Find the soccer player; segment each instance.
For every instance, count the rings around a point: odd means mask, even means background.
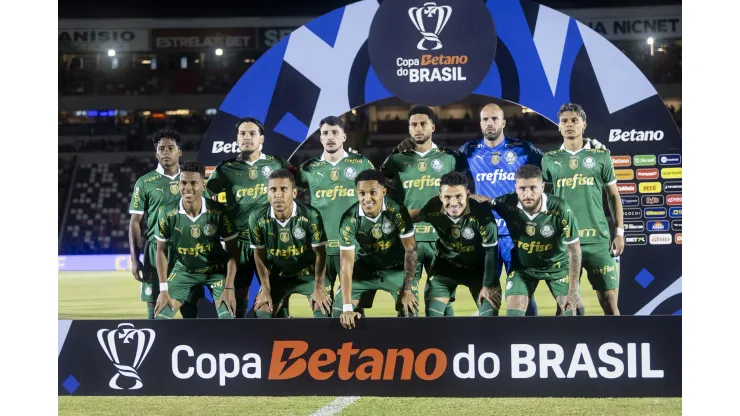
[[[527,309],[528,300],[532,297],[538,284],[542,279],[546,282],[558,306],[558,314],[575,315],[577,307],[581,304],[579,289],[579,282],[581,267],[581,254],[576,219],[567,202],[557,196],[545,194],[541,168],[527,163],[517,170],[515,180],[516,192],[497,197],[491,203],[495,211],[507,222],[513,245],[511,268],[507,278],[505,293],[507,305],[507,316],[524,316]]]
[[[340,288],[337,294],[341,297],[343,303],[340,321],[345,328],[354,328],[355,320],[362,315],[354,310],[363,292],[381,290],[390,293],[396,302],[396,308],[399,316],[417,315],[418,307],[418,288],[413,286],[413,282],[417,259],[417,244],[414,237],[414,227],[406,207],[386,195],[385,177],[380,171],[369,169],[360,173],[355,180],[358,202],[352,205],[344,214],[340,222]]]
[[[250,235],[248,221],[250,212],[268,206],[267,189],[268,177],[274,171],[291,166],[282,158],[267,155],[261,152],[261,146],[264,142],[264,126],[256,119],[248,117],[240,120],[236,123],[237,141],[241,152],[235,157],[221,162],[213,171],[207,183],[207,188],[215,200],[220,192],[226,192],[226,205],[238,231],[238,243],[240,254],[239,263],[235,283],[237,305],[236,318],[245,318],[248,304],[249,288],[255,273],[255,266],[253,252],[250,248]]]
[[[619,284],[619,278],[614,257],[622,254],[624,247],[623,212],[621,199],[617,189],[617,182],[609,151],[597,150],[584,140],[583,135],[586,125],[586,113],[580,105],[571,103],[562,105],[558,113],[559,129],[565,142],[559,150],[546,153],[542,160],[542,168],[545,182],[552,183],[554,195],[566,200],[573,211],[578,225],[583,264],[592,287],[596,291],[599,302],[605,315],[619,315],[617,304],[617,292]],[[615,226],[615,236],[610,245],[610,233],[602,202],[602,191],[605,187],[610,210]]]
[[[197,161],[186,161],[182,166],[179,183],[179,191],[182,196],[178,207],[160,213],[155,236],[157,240],[157,271],[160,292],[156,303],[155,314],[156,319],[172,319],[177,311],[195,288],[206,285],[210,288],[219,319],[233,319],[236,306],[234,294],[234,282],[239,254],[236,242],[237,232],[226,209],[218,202],[207,199],[202,196],[205,185],[205,167]],[[171,246],[170,254],[175,258],[175,264],[169,276],[167,270],[168,259],[167,254]],[[221,243],[222,239],[225,244],[225,250]]]
[[[325,285],[326,260],[325,248],[327,240],[321,215],[317,209],[295,200],[297,193],[294,176],[286,169],[280,169],[271,173],[268,184],[268,192],[269,206],[254,211],[250,214],[249,221],[251,244],[254,254],[257,271],[261,282],[261,287],[256,299],[254,308],[258,318],[273,318],[273,312],[282,309],[283,305],[287,306],[290,295],[297,293],[305,295],[308,299],[313,311],[314,317],[329,317],[331,313],[331,285]]]
[[[437,146],[431,139],[436,127],[436,115],[430,107],[415,104],[408,112],[409,133],[412,138],[403,142],[382,164],[381,171],[390,181],[389,185],[394,191],[392,195],[403,202],[412,216],[416,216],[426,203],[439,195],[439,182],[442,175],[454,171],[464,171],[467,167],[460,164],[460,157],[454,152]],[[415,234],[418,256],[413,285],[418,287],[423,268],[429,274],[435,251],[438,234],[430,223],[423,221],[415,224]],[[445,315],[452,316],[454,313],[451,304]]]
[[[330,116],[320,120],[320,138],[324,151],[321,156],[310,159],[302,164],[296,177],[296,185],[309,193],[311,206],[319,211],[324,224],[325,233],[328,239],[328,244],[326,248],[326,275],[328,285],[331,289],[330,294],[332,298],[335,282],[340,270],[339,239],[339,222],[345,211],[357,201],[355,193],[355,179],[360,172],[374,167],[370,160],[363,156],[345,151],[344,146],[346,136],[342,120],[334,116]],[[335,306],[341,313],[341,306]]]
[[[509,193],[514,192],[515,174],[520,167],[526,164],[540,166],[543,153],[529,142],[508,137],[503,133],[506,122],[503,111],[497,104],[491,103],[483,107],[480,113],[480,127],[484,138],[466,142],[457,152],[467,159],[467,166],[474,181],[476,194],[490,198],[494,198]],[[498,263],[497,270],[501,271],[503,266],[508,274],[511,267],[513,242],[506,223],[498,214],[494,212],[497,223],[498,235]],[[537,306],[533,297],[528,303],[527,316],[537,316]]]
[[[156,283],[156,255],[157,247],[155,235],[159,213],[168,208],[176,207],[180,199],[179,182],[180,171],[179,160],[182,154],[181,147],[181,137],[178,132],[171,130],[161,130],[152,135],[158,165],[156,169],[142,176],[136,181],[129,207],[131,217],[129,225],[129,240],[132,270],[135,279],[141,282],[141,290],[140,299],[147,303],[147,319],[154,319],[155,302],[159,294],[159,287]],[[197,318],[197,293],[203,291],[196,289],[190,302],[186,302],[180,310],[182,318]],[[146,233],[142,234],[141,223],[145,213],[147,218]],[[172,260],[168,265],[168,272],[174,265],[174,257],[167,255]],[[139,259],[143,250],[144,256],[143,262]]]
[[[443,316],[448,303],[454,302],[456,289],[459,284],[467,286],[478,307],[479,316],[497,316],[501,300],[501,291],[499,283],[500,267],[497,271],[497,226],[489,205],[470,199],[467,179],[463,173],[451,172],[441,176],[439,197],[431,199],[420,212],[418,218],[431,224],[435,229],[439,237],[436,243],[436,257],[433,262],[425,290],[425,303],[426,316]]]

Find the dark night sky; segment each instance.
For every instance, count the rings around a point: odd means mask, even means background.
[[[98,0],[59,0],[59,19],[92,18],[171,18],[194,17],[227,17],[288,16],[304,17],[318,16],[353,2],[349,0],[249,0],[210,2],[202,0],[126,0],[118,2],[113,1],[105,2]],[[556,9],[575,8],[648,6],[653,5],[680,5],[682,1],[672,0],[593,0],[575,1],[541,0],[540,3]]]

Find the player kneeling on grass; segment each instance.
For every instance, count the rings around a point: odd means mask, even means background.
[[[192,291],[203,285],[208,285],[215,303],[219,319],[229,319],[234,317],[236,305],[234,293],[234,281],[239,253],[236,242],[237,232],[225,208],[217,202],[202,197],[204,187],[205,167],[197,161],[187,161],[181,167],[179,190],[182,197],[178,208],[164,211],[160,214],[155,236],[157,240],[157,269],[160,291],[155,308],[155,319],[172,319],[176,312],[189,297]],[[167,249],[170,244],[176,259],[172,272],[167,277]],[[225,243],[225,250],[221,243],[221,238]]]
[[[370,168],[360,173],[355,180],[358,201],[344,213],[340,222],[340,288],[338,292],[343,302],[341,310],[334,306],[334,317],[339,316],[343,327],[354,328],[356,318],[360,318],[361,313],[353,311],[365,291],[383,290],[391,294],[396,302],[398,316],[416,315],[418,310],[418,286],[413,285],[417,259],[417,247],[414,235],[414,227],[406,207],[386,195],[385,178],[381,172]]]
[[[456,288],[460,284],[466,285],[478,306],[479,316],[497,316],[501,301],[501,289],[498,281],[497,264],[497,226],[489,205],[469,199],[470,194],[465,174],[458,172],[449,172],[440,178],[440,196],[430,200],[413,220],[428,222],[433,226],[439,237],[436,243],[436,255],[433,261],[425,291],[426,316],[444,316],[447,304],[454,301]]]
[[[254,308],[258,318],[273,318],[282,309],[287,308],[290,295],[297,293],[306,295],[312,308],[314,317],[329,317],[331,312],[331,283],[325,284],[327,238],[325,233],[322,219],[317,209],[295,200],[297,193],[294,176],[286,169],[279,169],[270,174],[267,187],[269,206],[252,212],[249,218],[250,237],[257,271],[261,284],[261,288],[255,300]]]
[[[508,276],[505,291],[507,306],[507,316],[524,316],[527,308],[528,299],[532,297],[539,282],[545,280],[558,305],[558,314],[575,315],[576,307],[581,304],[579,282],[581,267],[581,252],[576,219],[568,204],[560,197],[544,194],[544,185],[541,169],[528,163],[519,168],[516,173],[515,193],[506,194],[496,198],[491,202],[493,208],[506,222],[514,243],[512,254],[512,269]]]

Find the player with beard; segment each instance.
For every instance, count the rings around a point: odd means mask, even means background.
[[[310,159],[301,164],[299,171],[296,177],[296,185],[308,193],[311,206],[319,211],[323,220],[324,227],[328,242],[326,250],[326,284],[332,297],[335,284],[340,268],[339,231],[339,224],[341,217],[348,208],[357,202],[354,181],[358,174],[368,169],[375,169],[371,161],[365,157],[355,153],[348,153],[344,148],[344,144],[347,138],[342,120],[335,116],[328,116],[319,122],[320,140],[324,150],[321,156]],[[335,305],[333,313],[338,316],[342,310],[341,305]]]
[[[261,147],[264,142],[264,128],[261,122],[255,118],[247,117],[238,121],[235,127],[237,134],[237,141],[241,152],[237,157],[228,159],[220,163],[213,171],[206,185],[208,190],[216,201],[219,193],[225,192],[227,209],[233,219],[239,235],[238,244],[240,255],[235,284],[237,307],[236,318],[244,318],[247,310],[250,284],[255,275],[255,266],[253,251],[250,247],[250,237],[248,221],[250,212],[268,206],[267,188],[268,178],[273,171],[291,167],[287,161],[279,157],[267,155],[261,152]]]
[[[463,160],[454,152],[437,146],[431,138],[436,128],[436,115],[430,107],[415,104],[408,112],[409,133],[411,137],[400,144],[381,166],[381,171],[390,182],[389,187],[393,190],[392,195],[406,206],[411,216],[417,216],[419,211],[432,199],[439,195],[440,178],[446,173],[467,170]],[[415,224],[415,234],[418,256],[413,285],[417,291],[423,269],[429,274],[431,265],[434,258],[438,236],[434,228],[430,223],[423,221]],[[454,316],[453,308],[449,304],[445,316]]]
[[[581,269],[581,251],[578,234],[578,226],[573,212],[566,201],[554,195],[544,194],[544,184],[541,169],[528,163],[517,170],[515,181],[516,191],[496,198],[491,201],[492,208],[508,223],[513,243],[511,269],[507,278],[505,295],[507,304],[507,316],[524,316],[528,301],[533,295],[540,281],[545,281],[558,305],[557,314],[574,315],[581,302],[579,282]]]
[[[129,227],[129,240],[132,270],[135,279],[141,282],[141,300],[147,303],[147,319],[154,319],[155,302],[159,295],[159,287],[157,283],[156,245],[155,231],[159,214],[166,209],[176,207],[180,199],[179,183],[180,171],[179,159],[182,155],[181,144],[181,137],[178,132],[171,130],[160,130],[151,137],[155,150],[155,155],[159,163],[156,169],[142,176],[136,181],[129,207],[131,217]],[[195,289],[189,301],[185,302],[180,309],[183,318],[197,318],[197,302],[203,292],[202,287]],[[174,256],[168,253],[168,273],[174,265]],[[142,234],[141,223],[145,214],[147,218],[146,234]],[[139,260],[142,250],[144,254],[143,262]]]

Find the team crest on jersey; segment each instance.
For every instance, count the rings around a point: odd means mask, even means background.
[[[249,169],[248,176],[250,180],[255,180],[257,177],[257,169],[253,167]]]
[[[372,228],[371,233],[371,234],[374,238],[379,239],[382,237],[382,233],[381,228],[379,224],[377,224]]]
[[[382,231],[386,234],[390,234],[394,229],[395,228],[393,223],[389,221],[385,222],[384,222],[382,226]]]
[[[593,157],[589,156],[583,159],[583,166],[588,169],[592,169],[595,165],[595,161]]]
[[[205,235],[210,237],[214,235],[215,235],[217,228],[215,224],[208,223],[204,228],[204,231]]]
[[[169,188],[170,191],[172,195],[177,195],[179,192],[179,187],[177,182],[171,182]]]
[[[418,170],[421,172],[425,172],[427,169],[427,160],[425,159],[420,159],[418,162]]]
[[[542,236],[547,238],[551,237],[554,233],[554,228],[549,224],[545,224],[541,227],[540,232]]]
[[[442,162],[438,159],[434,159],[432,162],[432,167],[434,171],[439,172],[442,170],[443,166]]]
[[[512,151],[506,151],[504,157],[505,161],[509,164],[512,165],[516,163],[517,159],[516,153]]]
[[[339,170],[336,168],[335,168],[331,170],[330,175],[330,179],[334,181],[337,181],[339,178]]]
[[[474,237],[474,233],[473,231],[470,227],[466,227],[462,230],[462,234],[463,238],[468,239],[468,240],[473,238]]]
[[[286,243],[289,241],[289,232],[286,230],[280,230],[279,237],[281,242]]]
[[[578,159],[574,157],[570,159],[569,164],[570,168],[574,170],[578,168]]]
[[[350,166],[350,167],[345,168],[344,172],[344,176],[348,179],[350,180],[354,180],[358,174],[356,169],[355,168]]]
[[[530,236],[534,236],[536,233],[536,224],[534,223],[527,223],[525,230],[526,234]]]
[[[293,235],[296,239],[301,240],[306,236],[306,233],[304,229],[299,226],[293,229]]]
[[[272,173],[272,168],[268,166],[264,166],[261,171],[263,176],[266,178]]]
[[[193,238],[199,238],[201,234],[200,228],[197,224],[193,224],[190,228],[190,233]]]
[[[450,232],[451,236],[454,238],[459,238],[461,234],[460,228],[458,227],[453,227]]]
[[[490,160],[492,164],[496,165],[501,161],[501,157],[500,152],[493,152]]]

